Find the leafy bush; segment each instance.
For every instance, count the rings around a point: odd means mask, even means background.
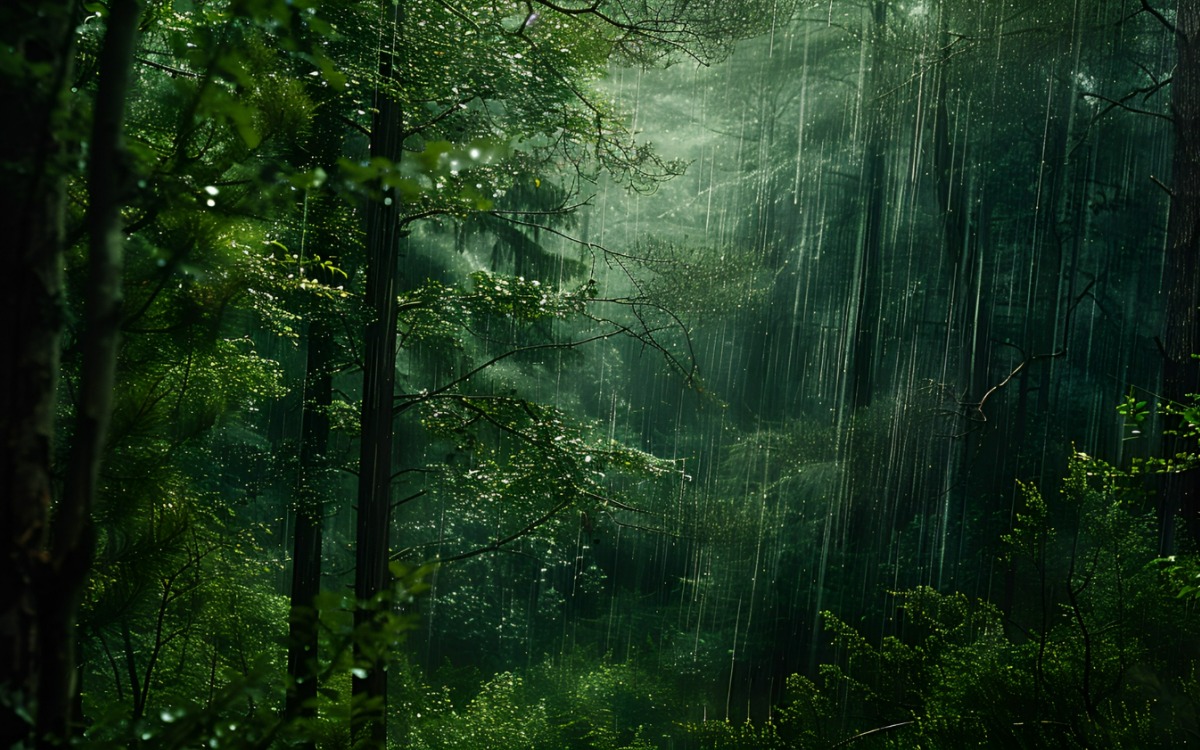
[[[1048,500],[1035,486],[1022,487],[1023,506],[1004,541],[1018,593],[1007,612],[992,603],[923,586],[898,594],[901,604],[890,633],[874,642],[832,613],[823,613],[839,655],[835,663],[822,665],[819,685],[795,675],[789,682],[789,703],[769,722],[755,726],[713,722],[689,726],[689,732],[705,749],[839,746],[921,748],[1005,747],[1126,748],[1177,747],[1195,734],[1200,703],[1193,650],[1200,628],[1172,578],[1192,570],[1184,563],[1167,564],[1165,577],[1154,559],[1155,525],[1132,476],[1085,454],[1075,454],[1058,497]]]

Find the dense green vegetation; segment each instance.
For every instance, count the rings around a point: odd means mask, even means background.
[[[925,0],[584,0],[15,0],[0,9],[0,67],[15,106],[3,125],[5,458],[0,496],[0,744],[17,748],[733,748],[1180,747],[1200,735],[1200,445],[1200,151],[1200,3]]]

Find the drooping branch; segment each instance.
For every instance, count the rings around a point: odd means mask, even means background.
[[[620,335],[623,331],[613,330],[575,341],[533,345],[511,349],[492,358],[462,375],[432,390],[420,394],[399,396],[395,398],[404,402],[394,407],[393,413],[398,414],[414,406],[439,396],[470,379],[484,370],[512,356],[533,351],[557,349],[573,349],[593,342],[607,339]]]
[[[862,740],[917,724],[918,720],[909,720],[873,728],[853,735],[830,746],[831,750],[836,748],[845,747]],[[1017,728],[1029,725],[1069,727],[1069,723],[1053,720],[1042,720],[1031,722],[1013,722],[1010,726]]]
[[[436,560],[437,564],[459,561],[495,551],[530,534],[551,520],[574,500],[568,496],[545,513],[539,516],[520,529],[504,537],[495,540],[484,546]],[[392,560],[398,560],[421,547],[417,546],[400,551],[392,555]],[[425,546],[430,546],[441,542],[435,542]]]
[[[587,5],[576,8],[572,8],[547,0],[529,0],[526,4],[529,16],[521,28],[522,32],[529,24],[529,19],[534,16],[533,5],[537,5],[567,16],[592,16],[613,28],[650,43],[664,45],[673,51],[683,54],[701,65],[708,65],[708,61],[687,45],[701,41],[700,33],[688,28],[687,24],[678,19],[647,18],[635,21],[619,19],[601,10],[604,0],[597,0]]]
[[[202,76],[194,72],[152,61],[138,56],[135,61],[140,64],[166,73],[170,78],[183,77],[193,79],[198,79]]]
[[[463,427],[483,422],[527,445],[545,453],[547,463],[563,470],[554,475],[567,476],[571,473],[567,465],[573,460],[569,451],[555,438],[529,431],[480,406],[478,402],[500,403],[521,410],[535,426],[546,417],[536,413],[532,404],[522,399],[499,396],[472,397],[455,394],[443,394],[437,398],[450,400],[475,416],[460,423]],[[668,531],[624,522],[612,516],[612,509],[653,516],[661,514],[639,508],[599,492],[597,488],[589,488],[587,484],[568,479],[558,490],[563,499],[516,531],[497,538],[483,545],[437,559],[437,563],[458,561],[493,552],[531,534],[579,499],[584,498],[596,503],[616,525],[657,533],[675,535]],[[411,546],[394,554],[391,559],[399,559],[423,549],[444,544],[443,539]],[[618,452],[588,448],[588,455],[618,457]]]
[[[910,720],[895,723],[870,729],[859,733],[838,742],[831,746],[831,750],[835,748],[847,746],[860,740],[899,729],[916,724],[916,720]]]
[[[471,96],[459,99],[455,101],[441,111],[435,114],[430,118],[422,122],[413,125],[403,131],[402,135],[402,139],[406,139],[412,136],[419,134],[443,121],[451,115],[457,112],[463,108],[470,102],[478,98],[482,98],[482,95],[471,95]]]

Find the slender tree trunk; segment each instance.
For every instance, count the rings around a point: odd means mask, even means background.
[[[42,673],[38,696],[38,725],[40,737],[70,737],[77,677],[76,660],[76,613],[90,567],[95,543],[91,514],[112,406],[122,302],[123,235],[120,208],[129,188],[122,134],[129,81],[142,6],[138,0],[113,0],[109,5],[105,37],[99,60],[99,84],[94,109],[88,173],[88,279],[82,335],[83,364],[64,494],[55,511],[50,544],[50,560],[54,585],[41,588],[39,659]]]
[[[883,41],[886,25],[887,3],[882,0],[873,0],[870,9],[870,68],[867,72],[863,104],[866,120],[863,183],[860,189],[862,220],[858,277],[856,281],[853,354],[851,367],[850,404],[852,409],[869,406],[873,398],[875,361],[882,324],[882,249],[885,206],[885,140],[886,120],[881,99],[883,90]]]
[[[307,351],[301,434],[299,477],[296,489],[292,580],[290,598],[288,670],[291,679],[284,710],[289,717],[315,716],[319,674],[318,613],[313,605],[321,587],[323,528],[327,499],[326,476],[330,470],[329,451],[330,423],[328,409],[332,402],[333,362],[336,352],[334,331],[329,321],[331,310],[318,302],[311,305],[305,334]],[[342,207],[341,200],[317,184],[305,192],[303,233],[300,245],[302,259],[317,255],[337,267],[346,238],[337,234],[337,218]],[[338,99],[327,87],[313,86],[310,90],[318,107],[305,148],[294,156],[296,162],[331,173],[344,145],[345,126],[339,119]],[[310,277],[330,286],[336,285],[336,277],[320,264],[308,263]]]
[[[1172,103],[1175,131],[1171,209],[1169,218],[1165,277],[1170,279],[1164,337],[1166,359],[1163,372],[1163,396],[1176,404],[1189,404],[1189,394],[1200,393],[1200,363],[1192,356],[1200,353],[1200,318],[1196,309],[1200,303],[1200,143],[1200,36],[1200,0],[1179,0],[1175,22],[1178,60],[1172,82]],[[1168,475],[1164,485],[1161,544],[1164,552],[1172,552],[1176,546],[1174,526],[1176,514],[1183,517],[1186,532],[1200,544],[1200,469]],[[1178,437],[1168,438],[1168,455],[1196,451],[1196,445]]]
[[[396,352],[398,246],[400,195],[381,185],[383,195],[370,203],[367,212],[366,245],[366,301],[370,318],[365,333],[359,476],[357,499],[355,595],[361,607],[356,612],[356,626],[365,626],[374,614],[361,606],[386,590],[390,519],[390,492],[393,446],[392,432]],[[371,157],[380,157],[398,165],[403,141],[401,106],[386,88],[394,82],[405,14],[404,2],[390,2],[392,34],[381,42],[379,78],[371,136]],[[366,675],[353,677],[352,692],[358,712],[352,719],[352,739],[357,747],[384,749],[386,743],[387,685],[385,665],[376,663],[359,649],[355,660]]]
[[[968,144],[952,143],[950,110],[947,100],[947,83],[951,42],[949,18],[951,11],[942,4],[938,46],[944,51],[935,92],[933,140],[933,157],[939,207],[942,213],[943,238],[948,260],[954,271],[953,319],[947,322],[958,336],[959,388],[965,394],[982,394],[989,387],[988,364],[990,359],[989,324],[989,302],[986,298],[986,288],[982,281],[982,247],[980,243],[980,222],[971,223],[972,184],[966,178]]]
[[[323,518],[325,510],[322,478],[328,464],[326,456],[329,436],[328,408],[332,400],[331,364],[333,343],[328,327],[320,319],[309,323],[307,338],[307,354],[300,457],[300,484],[296,501],[288,662],[288,669],[292,682],[287,698],[286,710],[289,716],[311,716],[315,714],[315,701],[317,697],[318,615],[314,608],[314,601],[320,589],[322,565]]]

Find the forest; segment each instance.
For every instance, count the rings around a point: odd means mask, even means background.
[[[0,747],[117,749],[718,750],[921,748],[1181,748],[1200,732],[1200,0],[6,0],[0,7],[0,78],[12,108],[0,122],[3,450],[0,481]]]

